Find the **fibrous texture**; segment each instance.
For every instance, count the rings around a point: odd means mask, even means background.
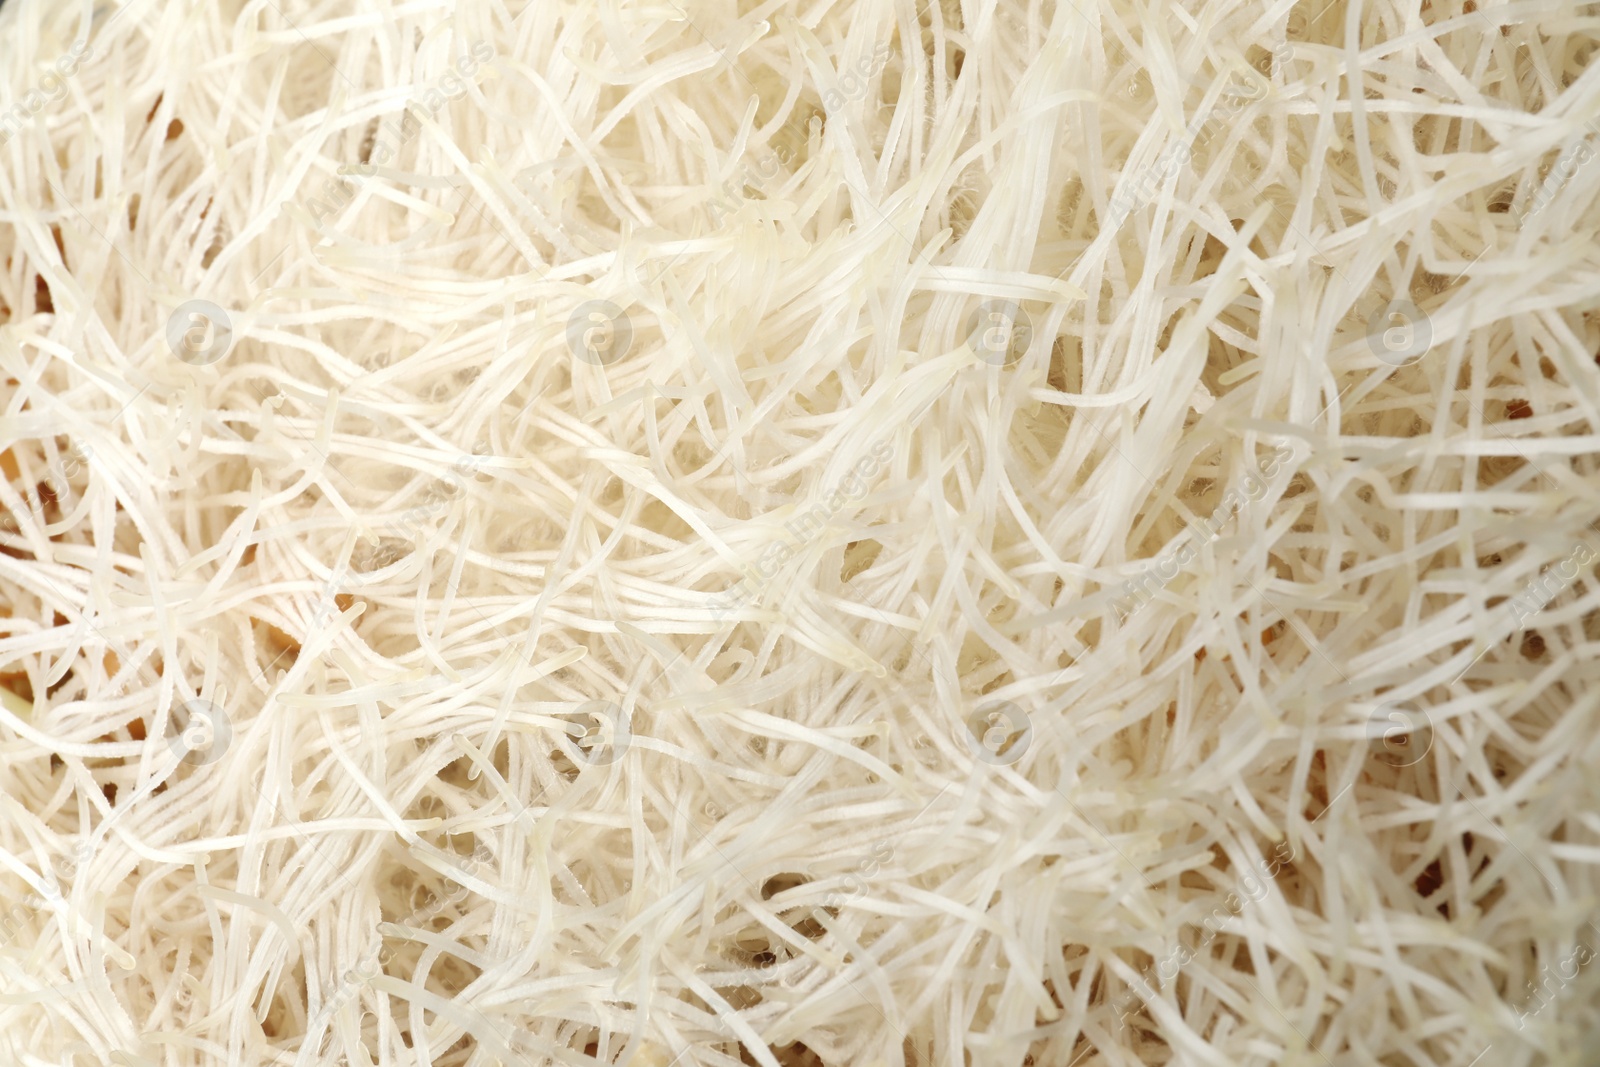
[[[69,3],[11,0],[1,12],[0,420],[0,1045],[17,1065],[583,1064],[940,1067],[1581,1064],[1600,1040],[1597,927],[1600,370],[1594,5],[1484,0],[1007,0]]]

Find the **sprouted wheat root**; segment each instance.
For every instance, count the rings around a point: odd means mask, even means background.
[[[1586,6],[1475,1],[1131,4],[1118,0],[330,5],[66,5],[10,0],[0,12],[0,345],[7,407],[0,425],[0,1040],[7,1064],[270,1064],[1000,1065],[1581,1064],[1600,1041],[1596,991],[1597,432],[1596,19]]]

